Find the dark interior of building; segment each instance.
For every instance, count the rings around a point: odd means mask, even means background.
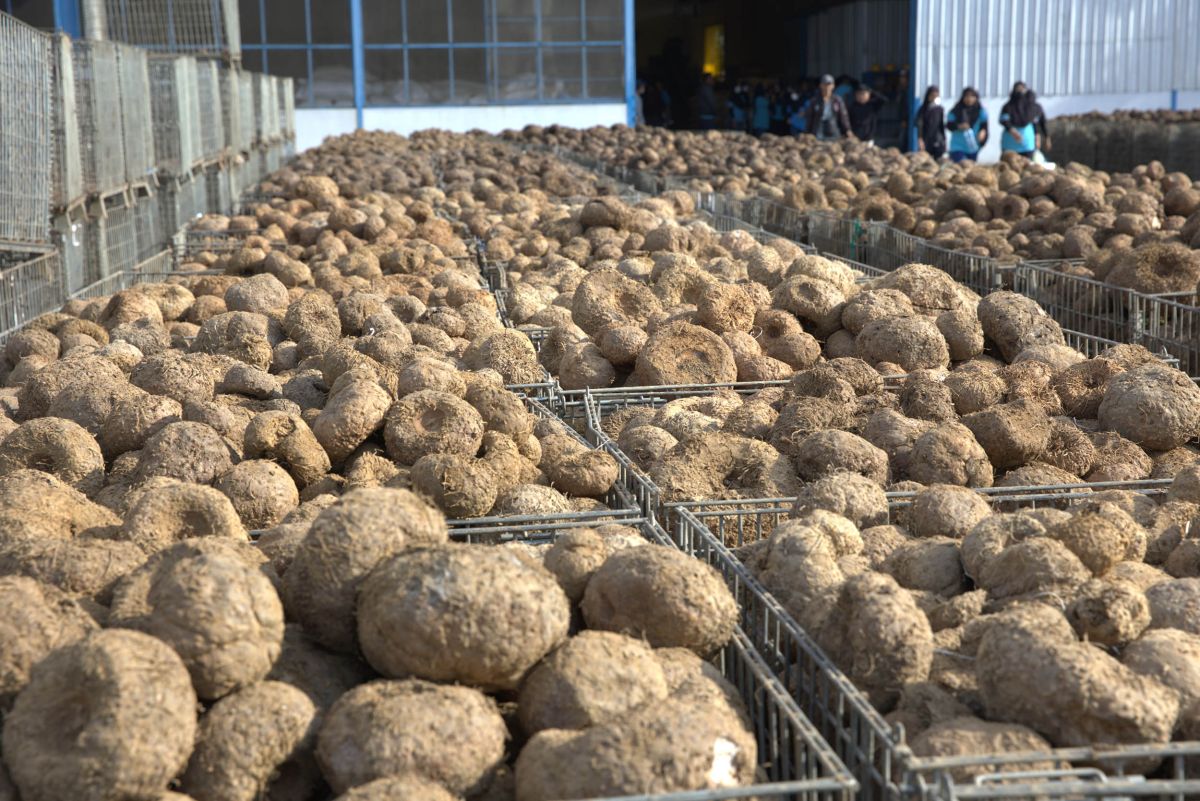
[[[664,103],[671,124],[682,127],[696,125],[694,99],[704,73],[712,73],[723,112],[720,127],[738,127],[724,112],[735,89],[742,85],[753,99],[756,91],[811,94],[818,78],[825,73],[866,84],[891,100],[882,118],[889,120],[889,136],[900,115],[901,71],[908,65],[910,44],[910,0],[871,0],[851,2],[821,0],[638,0],[636,7],[636,42],[638,75],[650,88],[665,90],[667,99]],[[650,101],[653,109],[659,101],[657,97]]]

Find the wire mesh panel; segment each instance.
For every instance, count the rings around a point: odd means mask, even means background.
[[[149,50],[223,56],[235,61],[240,59],[241,43],[237,0],[103,0],[103,16],[106,22],[105,30],[109,39],[136,45]]]
[[[156,196],[148,196],[140,198],[134,210],[134,215],[137,247],[136,252],[138,262],[144,261],[162,250],[166,243],[167,237],[162,227],[161,214],[161,209]]]
[[[96,215],[92,227],[97,229],[92,237],[88,255],[90,264],[88,284],[131,268],[138,262],[138,242],[136,212],[135,207],[124,205],[123,198],[118,198],[118,203]]]
[[[222,126],[224,135],[222,148],[235,153],[244,149],[242,145],[243,140],[242,105],[240,95],[241,82],[238,72],[223,67],[219,69],[218,75],[221,97]]]
[[[282,135],[289,140],[295,137],[294,78],[280,78],[279,91],[280,126]]]
[[[231,213],[232,205],[230,178],[229,171],[219,166],[212,166],[205,171],[207,211],[225,214]]]
[[[271,85],[271,80],[269,76],[254,72],[251,76],[254,122],[254,143],[265,143],[270,140],[271,110],[272,102],[270,89]]]
[[[122,116],[120,106],[120,82],[117,64],[116,46],[112,42],[96,41],[75,41],[73,50],[76,85],[76,101],[81,145],[80,149],[85,192],[99,194],[113,190],[126,182],[125,155],[122,133]]]
[[[121,45],[117,50],[117,61],[120,79],[120,98],[119,102],[125,158],[126,180],[131,183],[145,181],[153,172],[155,163],[154,146],[154,133],[151,111],[151,96],[146,52],[133,47]]]
[[[62,256],[62,268],[67,294],[83,288],[86,282],[86,272],[88,259],[88,221],[82,217],[76,218],[61,215],[54,218],[55,239],[59,247],[59,252]]]
[[[54,136],[55,149],[53,162],[52,205],[56,208],[65,208],[84,196],[84,190],[79,131],[75,92],[75,79],[71,40],[63,34],[56,34],[53,40],[54,87],[53,91],[55,115]]]
[[[0,247],[50,242],[50,213],[54,135],[51,77],[53,73],[51,38],[8,15],[0,13]]]
[[[40,315],[57,308],[65,297],[64,276],[62,257],[57,251],[41,255],[29,255],[11,251],[0,253],[0,341],[6,340],[13,332]]]
[[[156,159],[159,170],[171,175],[179,175],[189,172],[199,157],[199,142],[195,140],[195,99],[197,85],[194,60],[188,57],[151,56],[148,63],[151,86],[151,106]]]
[[[240,134],[237,144],[237,149],[243,151],[249,150],[255,141],[257,132],[255,107],[254,78],[252,74],[239,71],[236,75],[238,83],[238,94],[240,109]]]
[[[196,63],[197,81],[197,97],[199,113],[195,121],[200,137],[198,157],[207,160],[216,158],[226,146],[226,113],[223,102],[218,64],[211,60],[201,60]]]

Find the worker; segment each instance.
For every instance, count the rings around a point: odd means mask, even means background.
[[[928,153],[935,161],[940,160],[946,151],[946,141],[944,129],[944,112],[942,107],[939,88],[934,84],[927,88],[923,102],[916,115],[916,127],[918,138],[918,150]]]
[[[716,128],[718,108],[715,92],[713,74],[705,72],[696,97],[696,110],[698,126],[701,130],[711,130]]]
[[[871,89],[863,83],[855,91],[853,102],[848,106],[848,114],[851,131],[859,140],[871,145],[876,135],[877,123],[880,110],[888,100],[883,95]]]
[[[1005,152],[1014,152],[1032,159],[1041,150],[1050,148],[1050,143],[1046,128],[1044,111],[1037,101],[1035,93],[1027,87],[1024,82],[1018,81],[1013,87],[1009,100],[1002,108],[1000,122],[1004,129],[1001,139],[1001,149]]]
[[[988,116],[979,99],[977,91],[971,87],[967,87],[963,91],[958,102],[947,115],[946,126],[950,133],[950,159],[957,163],[965,160],[976,161],[980,151],[988,140]]]
[[[832,75],[827,74],[822,76],[817,92],[808,108],[805,121],[805,129],[822,140],[838,139],[850,134],[850,124],[846,107],[841,98],[834,93],[834,79]]]

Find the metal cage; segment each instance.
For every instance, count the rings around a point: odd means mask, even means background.
[[[65,294],[63,262],[61,254],[57,251],[44,254],[32,254],[13,251],[0,251],[0,341],[4,341],[28,322],[60,305]]]
[[[56,34],[53,39],[54,89],[54,106],[55,112],[52,196],[52,207],[59,209],[67,208],[83,198],[85,194],[75,87],[75,73],[71,39],[63,34]]]
[[[110,199],[97,201],[94,208],[92,224],[89,229],[88,246],[88,285],[131,268],[138,262],[139,249],[136,207],[126,196],[115,196]]]
[[[137,247],[136,256],[138,262],[144,261],[162,250],[166,245],[168,238],[162,223],[161,207],[156,196],[152,195],[145,195],[139,199],[134,209],[134,215]]]
[[[120,98],[119,102],[125,158],[126,178],[127,183],[141,183],[152,178],[155,164],[154,133],[151,111],[151,94],[146,52],[127,45],[117,45],[117,61],[120,79]]]
[[[100,17],[91,21],[112,40],[128,43],[148,50],[178,53],[213,55],[239,61],[241,53],[240,19],[236,0],[171,0],[165,3],[160,0],[95,0],[87,9],[88,14]]]
[[[0,13],[0,248],[19,249],[24,246],[51,242],[50,216],[55,139],[52,95],[53,57],[51,38],[8,15]]]
[[[220,67],[218,73],[221,101],[222,127],[224,136],[221,148],[235,154],[245,149],[243,145],[243,125],[242,106],[240,94],[241,84],[238,71]]]
[[[278,93],[280,128],[282,136],[289,140],[294,140],[296,131],[295,126],[295,94],[294,79],[289,77],[279,79]]]
[[[198,114],[196,121],[196,129],[199,133],[198,158],[206,161],[216,159],[226,147],[226,111],[224,106],[219,69],[217,62],[210,60],[198,60],[196,63]]]
[[[237,94],[239,105],[240,134],[237,144],[237,149],[241,151],[249,151],[257,139],[257,118],[255,106],[254,79],[251,73],[238,71],[234,73],[238,85]]]
[[[218,165],[208,168],[205,172],[204,178],[206,185],[207,211],[227,214],[231,212],[233,203],[231,190],[230,175],[228,170]]]
[[[77,112],[81,145],[80,149],[85,191],[90,194],[104,194],[126,184],[125,152],[122,131],[122,115],[119,100],[121,94],[116,45],[105,41],[76,41],[73,48]]]
[[[200,143],[197,138],[198,86],[195,61],[189,57],[157,55],[149,57],[148,68],[151,90],[151,105],[155,152],[159,170],[169,175],[181,175],[190,172],[200,157]]]

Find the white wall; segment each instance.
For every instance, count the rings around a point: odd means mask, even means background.
[[[518,129],[528,124],[565,126],[582,128],[626,123],[626,106],[622,103],[598,104],[526,105],[504,106],[461,106],[370,108],[364,110],[364,128],[393,131],[405,135],[427,128],[439,128],[459,132],[480,129],[495,133],[508,129]],[[328,136],[352,132],[355,128],[355,109],[298,109],[296,110],[297,152],[319,145]]]
[[[296,151],[300,152],[318,145],[328,136],[352,132],[356,126],[356,116],[354,108],[325,109],[297,108],[295,112],[296,130]]]
[[[1121,109],[1133,109],[1150,110],[1170,108],[1171,96],[1169,92],[1150,92],[1142,94],[1108,94],[1037,97],[1050,120],[1059,116],[1085,113],[1093,111],[1109,112]],[[989,115],[989,140],[981,154],[980,162],[993,162],[999,160],[1002,129],[999,123],[1001,109],[1008,100],[1007,96],[983,98],[982,102]],[[1179,92],[1178,103],[1180,109],[1200,108],[1200,92]],[[948,111],[957,101],[957,93],[949,94],[943,86],[943,104]],[[1053,161],[1053,152],[1047,158]]]

